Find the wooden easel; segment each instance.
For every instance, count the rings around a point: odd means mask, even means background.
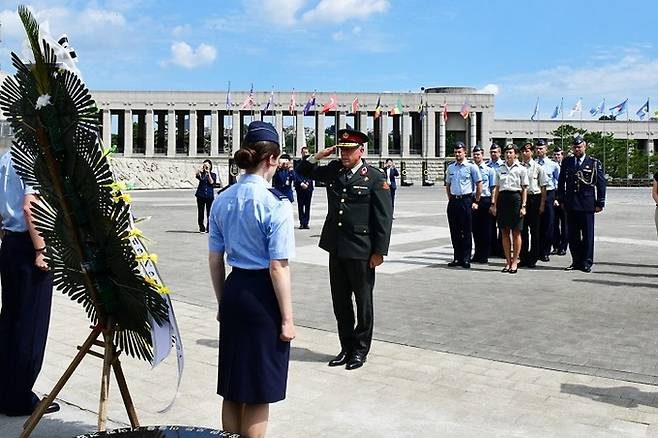
[[[78,353],[47,397],[42,400],[29,418],[25,421],[20,438],[28,438],[43,416],[45,411],[54,400],[78,367],[86,354],[103,359],[98,418],[98,431],[102,432],[106,430],[107,414],[107,407],[109,392],[111,370],[113,370],[130,422],[132,427],[139,427],[138,419],[121,366],[119,359],[120,352],[113,343],[114,328],[104,328],[100,325],[95,326],[82,346],[78,346]],[[91,349],[94,345],[103,349],[103,353],[96,352]],[[104,341],[97,340],[102,333]]]

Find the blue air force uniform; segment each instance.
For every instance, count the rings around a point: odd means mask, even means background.
[[[588,155],[583,155],[582,157],[570,156],[563,159],[558,184],[558,200],[566,210],[569,239],[569,246],[572,257],[572,263],[568,270],[577,269],[589,272],[593,263],[594,243],[594,216],[596,209],[603,209],[605,204],[606,183],[603,166],[599,160]],[[572,144],[577,145],[585,142],[581,136],[577,136]]]
[[[287,197],[290,202],[294,202],[293,192],[293,188],[295,181],[295,171],[288,169],[283,169],[279,168],[276,171],[272,179],[272,186]]]
[[[372,254],[387,255],[392,227],[392,203],[384,173],[362,160],[352,169],[345,168],[340,160],[333,160],[322,166],[312,156],[300,163],[297,171],[301,176],[325,182],[328,201],[328,211],[322,230],[319,246],[329,253],[329,270],[332,301],[342,352],[328,365],[333,366],[347,364],[347,369],[354,369],[362,365],[370,349],[373,331],[373,291],[375,280],[375,269],[368,266]],[[369,140],[366,135],[358,131],[344,129],[338,131],[338,148],[360,147]],[[352,294],[356,304],[356,319],[353,308]]]
[[[465,160],[461,163],[455,162],[449,165],[446,173],[445,184],[447,188],[449,199],[447,209],[447,215],[453,249],[453,261],[448,264],[454,266],[470,267],[472,244],[472,204],[481,200],[476,198],[479,193],[482,179],[480,171],[476,165]],[[461,142],[456,147],[464,147]]]
[[[504,257],[502,246],[502,234],[498,228],[496,220],[492,219],[490,227],[491,230],[490,235],[490,248],[489,255],[499,257]],[[499,168],[505,162],[501,158],[496,161],[490,160],[486,165],[494,170],[494,174],[497,174]],[[499,149],[498,145],[494,143],[489,150]]]
[[[472,230],[474,247],[474,251],[472,261],[479,263],[487,263],[490,252],[492,231],[491,233],[491,222],[493,222],[493,218],[489,210],[491,206],[492,193],[496,183],[496,170],[483,162],[478,166],[482,180],[482,186],[480,200],[478,203],[478,209],[472,212]],[[484,152],[480,146],[476,146],[472,152]]]
[[[269,271],[271,260],[282,260],[294,257],[295,244],[292,206],[285,195],[270,187],[268,182],[259,175],[246,173],[236,183],[224,189],[215,200],[212,206],[209,224],[209,252],[226,253],[226,262],[232,269],[225,282],[220,304],[220,328],[218,382],[217,392],[226,400],[240,403],[257,404],[270,403],[284,399],[286,391],[290,344],[280,340],[282,318]],[[256,120],[250,124],[245,143],[266,140],[278,143],[278,135],[272,126]]]
[[[35,266],[36,251],[28,231],[28,226],[23,211],[25,195],[34,194],[34,189],[25,185],[14,169],[11,158],[11,153],[7,152],[0,160],[0,213],[4,235],[0,249],[0,275],[2,290],[2,304],[0,314],[0,412],[9,415],[30,415],[40,399],[31,391],[43,363],[50,317],[52,294],[52,273],[42,271]]]

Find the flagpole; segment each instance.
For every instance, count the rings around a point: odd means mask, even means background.
[[[649,98],[647,98],[647,143],[646,147],[647,163],[647,177],[651,179],[650,162],[650,156],[649,154],[650,146],[649,142],[653,140],[650,139],[651,136],[650,131],[650,123],[651,119],[650,110]]]
[[[628,188],[629,182],[629,139],[630,121],[628,107],[626,107],[627,119],[627,125],[626,146],[626,184]]]
[[[563,98],[560,105],[561,121],[560,132],[561,130],[560,136],[561,134],[561,146],[562,152],[566,157],[566,154],[564,150],[564,139],[563,135],[564,119]]]

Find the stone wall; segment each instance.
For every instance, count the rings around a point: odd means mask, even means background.
[[[112,156],[110,161],[117,180],[121,180],[131,184],[136,189],[162,189],[195,188],[199,182],[195,177],[195,172],[201,165],[203,158],[175,158],[157,157],[149,158]],[[422,184],[422,159],[406,159],[402,160],[395,158],[396,166],[401,168],[401,161],[405,161],[406,169],[406,180],[418,185]],[[444,178],[444,159],[427,159],[428,181],[441,182]],[[212,158],[214,172],[218,173],[223,184],[228,182],[228,157]],[[378,166],[380,162],[369,159],[371,164]]]

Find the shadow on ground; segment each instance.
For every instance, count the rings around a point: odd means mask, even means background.
[[[641,405],[658,408],[658,393],[654,392],[644,392],[635,387],[631,386],[611,387],[607,388],[603,387],[595,387],[577,384],[561,384],[561,392],[563,393],[575,395],[596,401],[623,407],[635,408]]]
[[[35,429],[30,436],[32,438],[71,438],[86,434],[92,433],[97,430],[95,425],[87,424],[74,420],[68,421],[64,419],[49,417],[43,417]],[[23,424],[28,417],[7,417],[0,414],[0,436],[5,437],[19,437],[23,429]]]

